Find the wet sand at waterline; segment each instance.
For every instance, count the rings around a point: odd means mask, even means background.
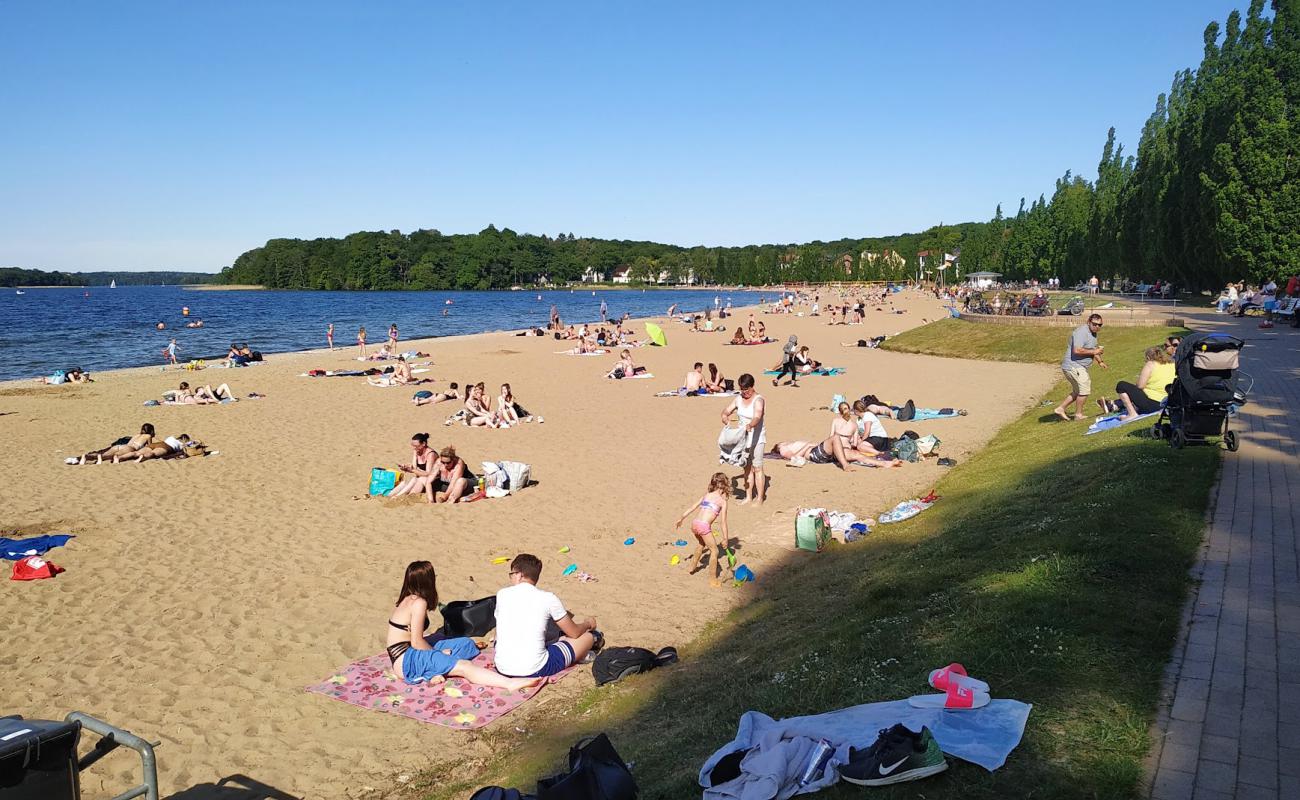
[[[530,551],[546,562],[541,582],[578,615],[595,614],[612,645],[685,645],[708,620],[700,609],[746,602],[750,589],[710,589],[708,575],[670,566],[675,519],[702,494],[714,470],[722,398],[655,398],[653,392],[677,387],[694,360],[718,363],[728,377],[753,372],[768,403],[767,441],[825,438],[831,420],[824,408],[835,392],[970,409],[967,417],[931,422],[885,423],[892,436],[909,427],[942,438],[942,454],[963,460],[1058,379],[1051,366],[959,361],[838,346],[840,342],[901,331],[945,315],[934,299],[906,293],[894,301],[902,315],[873,311],[863,326],[826,326],[827,318],[759,315],[778,344],[724,347],[730,333],[691,333],[684,324],[664,323],[669,347],[635,349],[632,356],[657,378],[615,382],[602,377],[617,358],[555,356],[568,342],[496,333],[402,343],[431,353],[433,389],[483,379],[493,395],[508,381],[520,403],[546,421],[498,431],[441,424],[457,405],[412,406],[413,388],[374,388],[362,378],[301,378],[306,369],[356,369],[355,349],[275,355],[258,367],[196,372],[150,368],[99,374],[92,385],[47,387],[21,381],[0,385],[1,529],[29,535],[67,531],[78,537],[48,557],[68,571],[52,580],[6,584],[0,602],[7,712],[54,719],[80,709],[156,741],[163,796],[242,774],[295,796],[360,797],[432,762],[487,755],[482,737],[349,706],[302,690],[351,661],[383,651],[384,623],[409,560],[433,561],[443,600],[482,598],[507,584],[507,567],[491,560]],[[793,468],[768,460],[769,498],[761,509],[733,505],[730,517],[740,559],[762,579],[793,555],[793,514],[800,505],[823,505],[867,516],[927,490],[944,469],[930,462],[847,474],[832,466]],[[414,432],[429,432],[436,447],[453,444],[475,472],[482,460],[528,461],[536,484],[517,496],[449,507],[363,497],[371,467],[405,462]],[[161,436],[187,433],[221,452],[208,458],[94,467],[64,466],[63,459],[133,433],[150,421]],[[780,343],[792,332],[824,363],[847,368],[846,376],[803,378],[800,388],[775,388],[758,373],[780,361]],[[183,379],[268,395],[227,405],[141,407]],[[584,668],[493,726],[524,726],[531,715],[557,714],[592,682]],[[116,794],[139,773],[134,756],[116,753],[82,776],[88,796]],[[599,579],[583,584],[559,574],[570,561]],[[725,323],[745,323],[746,309]]]

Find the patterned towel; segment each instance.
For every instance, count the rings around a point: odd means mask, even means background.
[[[507,714],[537,694],[546,683],[558,681],[573,671],[571,667],[532,688],[519,692],[470,684],[462,679],[452,677],[444,683],[409,685],[393,672],[388,656],[382,653],[347,665],[323,682],[306,687],[306,691],[323,695],[357,706],[408,717],[421,721],[464,730],[478,729]],[[494,650],[486,649],[473,662],[488,669],[492,667]]]

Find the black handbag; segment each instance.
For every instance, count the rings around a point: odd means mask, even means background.
[[[569,772],[538,781],[537,800],[637,800],[637,786],[626,764],[614,749],[607,736],[603,733],[595,737],[584,739],[569,750]]]
[[[443,606],[441,610],[444,621],[441,631],[446,638],[469,637],[481,637],[490,632],[496,625],[495,616],[496,596],[489,596],[478,600],[468,601],[453,601]]]

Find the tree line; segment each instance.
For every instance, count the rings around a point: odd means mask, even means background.
[[[203,273],[172,271],[131,272],[117,271],[79,272],[48,271],[17,268],[0,268],[0,287],[37,286],[107,286],[115,281],[119,286],[168,284],[173,285],[216,283],[220,276],[215,273]]]
[[[1252,0],[1244,17],[1234,9],[1222,27],[1213,21],[1204,30],[1202,64],[1176,73],[1169,92],[1160,94],[1141,134],[1136,156],[1125,156],[1112,127],[1103,148],[1095,182],[1065,172],[1050,198],[1041,196],[1026,209],[1023,198],[1014,217],[1004,217],[1001,208],[963,243],[962,268],[1000,272],[1012,279],[1059,277],[1068,285],[1091,276],[1170,281],[1186,289],[1215,289],[1232,279],[1260,283],[1300,269],[1300,0],[1273,0],[1271,18],[1264,16],[1264,0]]]
[[[1142,132],[1135,155],[1125,155],[1112,127],[1103,147],[1095,181],[1065,171],[1049,198],[1044,194],[1007,217],[999,204],[991,221],[936,226],[917,234],[811,243],[689,248],[651,242],[524,234],[491,226],[476,234],[446,235],[436,230],[361,232],[338,239],[274,239],[241,255],[221,276],[222,282],[308,289],[499,289],[511,286],[612,279],[618,269],[633,283],[715,283],[757,285],[777,283],[932,278],[944,255],[960,253],[958,265],[946,274],[949,281],[969,271],[994,271],[1011,280],[1060,278],[1065,286],[1091,277],[1173,281],[1181,289],[1214,289],[1228,280],[1262,281],[1300,265],[1300,0],[1273,0],[1271,17],[1264,16],[1264,0],[1253,0],[1244,18],[1234,9],[1222,27],[1215,21],[1206,28],[1201,66],[1176,73],[1170,92],[1160,94]]]

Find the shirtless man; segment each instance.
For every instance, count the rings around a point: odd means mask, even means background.
[[[703,367],[703,362],[696,362],[692,370],[685,374],[683,384],[684,388],[687,393],[697,393],[702,386],[704,379],[702,371]]]

